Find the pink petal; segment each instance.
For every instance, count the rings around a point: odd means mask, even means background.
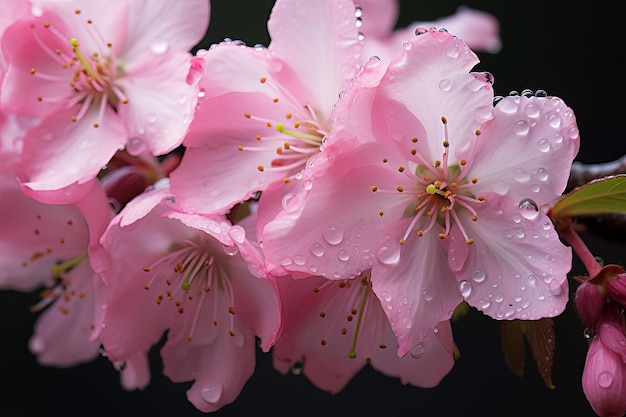
[[[92,286],[93,273],[87,261],[83,261],[68,273],[68,280],[69,284],[66,290],[67,296],[61,296],[40,315],[35,324],[33,335],[29,341],[29,348],[37,357],[37,361],[42,365],[62,367],[67,367],[91,361],[99,356],[100,341],[91,339],[92,326],[94,325],[94,296]]]
[[[354,2],[346,0],[333,1],[327,0],[306,3],[296,0],[278,0],[273,7],[268,24],[268,30],[271,38],[270,49],[278,58],[289,63],[303,84],[309,86],[309,96],[306,102],[315,109],[322,120],[327,120],[333,103],[337,100],[339,90],[346,86],[351,77],[356,74],[361,58],[361,45],[358,39]]]
[[[140,0],[129,3],[128,8],[128,26],[125,41],[121,54],[128,59],[139,56],[146,51],[150,50],[156,53],[163,52],[167,49],[182,51],[189,51],[193,47],[198,44],[205,34],[209,23],[210,15],[210,2],[206,0],[191,0],[183,2],[171,1],[164,1],[156,3],[149,0]]]
[[[31,290],[51,280],[51,268],[56,262],[70,260],[86,253],[88,240],[88,229],[78,209],[70,205],[48,205],[38,202],[23,195],[14,177],[0,174],[0,195],[3,202],[0,206],[0,252],[2,256],[0,260],[0,287],[22,290]]]
[[[383,310],[388,317],[399,344],[397,355],[404,356],[431,334],[438,323],[450,319],[453,311],[462,300],[454,275],[446,267],[447,253],[439,243],[439,239],[436,234],[431,232],[421,238],[415,237],[414,240],[401,247],[396,241],[384,244],[390,245],[388,251],[397,251],[397,255],[390,255],[386,258],[379,257],[382,261],[372,267],[372,278],[373,288],[381,303]],[[393,244],[397,245],[397,249],[391,249]],[[391,236],[399,234],[390,231]]]
[[[70,120],[72,115],[76,114],[76,109],[71,109],[48,117],[38,126],[30,130],[24,138],[23,159],[27,176],[24,181],[25,185],[35,190],[58,189],[69,185],[77,181],[81,183],[93,179],[119,148],[125,143],[126,133],[117,116],[111,108],[107,108],[101,120],[98,110],[94,108],[88,111],[80,121],[74,123]],[[93,123],[98,123],[99,127],[95,128]]]
[[[128,63],[124,75],[117,83],[123,90],[129,102],[119,106],[119,113],[129,133],[129,152],[141,153],[138,148],[144,147],[155,156],[165,154],[181,144],[194,114],[197,102],[198,86],[187,83],[187,77],[191,67],[192,57],[186,52],[173,51],[160,54],[145,54],[140,58]]]
[[[456,274],[460,290],[468,303],[496,319],[523,319],[530,320],[558,315],[563,311],[568,300],[568,289],[567,274],[571,268],[572,250],[562,244],[549,218],[541,212],[529,209],[519,209],[516,201],[496,194],[485,194],[485,202],[477,208],[478,219],[475,223],[466,217],[462,225],[470,238],[474,240],[463,266]],[[454,225],[452,239],[457,245],[464,244],[465,238],[459,231],[458,225]]]
[[[147,355],[143,354],[138,354],[124,362],[124,366],[120,373],[120,381],[123,388],[127,390],[143,389],[147,387],[150,381],[150,366]]]
[[[518,202],[523,198],[530,198],[540,205],[547,203],[560,196],[567,184],[571,167],[571,162],[578,152],[580,142],[574,114],[561,99],[554,97],[539,97],[509,96],[501,100],[493,110],[493,118],[480,127],[481,134],[472,151],[476,156],[471,168],[472,175],[479,179],[474,189],[477,194],[492,191],[507,195]],[[462,151],[456,154],[459,159],[471,160],[470,151]]]
[[[436,327],[438,333],[432,333],[422,342],[417,345],[404,357],[399,357],[395,354],[391,355],[391,350],[384,351],[380,350],[372,356],[372,366],[380,372],[390,376],[400,377],[402,384],[410,384],[415,386],[428,388],[437,386],[442,379],[447,375],[454,365],[453,350],[454,345],[451,326],[449,321],[439,323]]]

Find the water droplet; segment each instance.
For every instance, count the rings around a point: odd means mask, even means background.
[[[151,114],[146,115],[146,120],[149,124],[153,124],[157,122],[157,116],[153,113],[149,113]]]
[[[549,125],[554,128],[559,128],[561,125],[561,119],[559,115],[557,114],[552,114],[549,118]]]
[[[229,231],[229,235],[234,241],[238,243],[242,243],[245,241],[246,237],[246,232],[244,228],[238,225],[234,225]]]
[[[540,186],[537,184],[532,184],[530,188],[532,192],[538,193],[540,190]]]
[[[475,268],[471,273],[471,277],[474,282],[480,283],[484,281],[486,277],[486,272],[481,268]]]
[[[392,298],[390,293],[386,292],[383,292],[382,296],[384,301],[389,302],[390,302]]]
[[[412,348],[409,352],[410,357],[414,359],[419,359],[424,356],[426,352],[426,348],[425,347],[422,343],[418,343],[417,345]]]
[[[447,56],[451,58],[457,58],[459,55],[459,49],[456,44],[452,44],[448,46],[446,52]]]
[[[363,13],[363,11],[361,7],[360,6],[356,6],[355,9],[355,14],[354,14],[356,18],[361,18]]]
[[[525,233],[524,230],[520,229],[519,229],[517,230],[516,230],[515,234],[517,238],[521,239],[525,237]]]
[[[545,181],[547,180],[549,176],[548,171],[544,168],[539,168],[536,172],[537,179],[541,181]]]
[[[167,51],[168,47],[168,43],[164,41],[153,43],[150,47],[150,49],[153,53],[157,54],[161,54]]]
[[[299,375],[302,373],[303,367],[303,363],[299,361],[296,361],[291,364],[290,369],[291,373],[295,375]]]
[[[313,254],[314,255],[320,257],[324,254],[325,250],[324,246],[322,244],[318,243],[314,243],[311,247],[310,250]]]
[[[513,174],[514,179],[519,182],[524,183],[529,181],[530,179],[530,175],[525,169],[521,168],[516,168]]]
[[[509,97],[504,98],[498,102],[498,108],[503,112],[508,114],[512,114],[517,112],[518,110],[518,103],[519,102],[514,99]]]
[[[201,393],[201,397],[206,401],[210,403],[217,403],[220,399],[222,395],[223,391],[223,386],[218,382],[212,382],[202,388]]]
[[[336,245],[340,243],[343,239],[343,231],[333,226],[332,226],[328,228],[323,232],[324,239],[328,242],[328,243],[332,245]]]
[[[288,258],[284,258],[280,260],[280,265],[285,266],[293,265],[291,264],[293,263],[292,259]]]
[[[389,242],[389,243],[382,245],[377,254],[377,257],[380,262],[387,265],[394,264],[398,262],[400,258],[400,243]]]
[[[518,135],[523,136],[527,135],[529,133],[530,127],[529,123],[525,120],[518,120],[513,126],[513,132]]]
[[[494,298],[494,299],[497,303],[501,303],[504,299],[504,295],[502,294],[497,294]]]
[[[614,379],[614,374],[608,371],[603,371],[598,375],[597,380],[599,386],[603,388],[606,388],[610,387],[613,383]]]
[[[488,298],[484,298],[480,300],[479,299],[478,305],[480,309],[484,310],[490,307],[490,301]]]
[[[537,147],[539,151],[544,152],[544,153],[549,151],[551,146],[549,140],[545,138],[541,138],[537,143]]]
[[[426,27],[418,26],[415,30],[415,35],[417,36],[422,35],[428,32],[428,29]]]
[[[463,297],[466,298],[471,294],[471,290],[472,290],[470,282],[469,283],[467,280],[463,280],[459,282],[459,289]]]
[[[347,250],[343,249],[342,249],[337,252],[337,257],[340,261],[344,261],[344,262],[349,260],[350,256]]]
[[[423,290],[422,294],[424,298],[426,301],[430,301],[433,299],[434,295],[432,288],[429,287],[424,290]]]
[[[522,218],[521,214],[517,213],[515,213],[512,218],[514,223],[519,224],[521,222]]]
[[[538,212],[538,207],[537,203],[533,200],[529,198],[523,198],[519,203],[519,208],[525,210]]]
[[[131,155],[135,156],[140,154],[144,152],[146,149],[146,147],[144,143],[141,139],[137,138],[131,138],[128,143],[127,146],[127,152]]]
[[[561,294],[563,290],[562,286],[561,285],[558,281],[559,280],[552,280],[549,284],[549,290],[552,295],[557,296]]]
[[[553,137],[553,141],[555,144],[559,144],[563,142],[563,136],[561,133],[557,132],[558,133],[555,133]]]
[[[444,79],[439,82],[439,86],[440,90],[445,92],[450,91],[451,87],[451,80],[449,79]]]
[[[540,114],[540,110],[536,103],[531,102],[525,107],[524,111],[527,116],[533,118],[537,118]]]

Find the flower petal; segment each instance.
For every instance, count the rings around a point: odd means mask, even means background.
[[[496,194],[485,194],[485,203],[477,207],[478,220],[474,223],[468,218],[464,218],[463,226],[468,236],[474,240],[468,252],[463,268],[455,272],[461,291],[468,303],[496,319],[523,319],[530,320],[558,315],[563,311],[568,300],[568,287],[567,274],[571,268],[572,250],[562,244],[550,220],[544,213],[530,209],[520,209],[516,201]],[[465,237],[461,235],[459,227],[454,225],[452,239],[457,245],[465,244]]]

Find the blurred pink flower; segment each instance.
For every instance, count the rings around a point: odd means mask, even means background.
[[[566,274],[571,268],[571,249],[562,244],[550,220],[540,208],[563,193],[572,162],[579,148],[579,137],[573,113],[559,98],[543,96],[508,96],[493,106],[492,75],[469,72],[479,59],[462,41],[444,31],[423,29],[389,63],[372,59],[337,103],[333,117],[336,123],[321,150],[304,172],[301,191],[283,202],[284,209],[266,226],[261,237],[270,270],[278,275],[281,268],[290,273],[315,273],[331,279],[349,279],[370,268],[373,289],[382,303],[399,342],[399,355],[403,355],[430,333],[436,324],[450,318],[453,310],[463,299],[495,319],[531,319],[559,315],[569,298]]]
[[[5,30],[1,42],[5,71],[1,88],[1,103],[5,111],[40,118],[42,123],[25,134],[22,153],[24,172],[21,179],[28,187],[37,190],[54,190],[93,179],[118,149],[126,147],[130,154],[150,153],[154,155],[165,154],[181,144],[195,110],[198,90],[197,83],[202,71],[201,62],[190,55],[189,50],[202,39],[208,25],[209,3],[205,0],[179,2],[115,1],[105,3],[77,0],[59,1],[32,1],[32,15],[28,20],[16,15],[16,21]]]
[[[460,6],[454,14],[439,18],[433,21],[417,20],[404,28],[394,29],[400,11],[398,0],[360,0],[358,4],[360,11],[362,23],[361,30],[364,36],[364,55],[368,57],[374,55],[384,60],[389,59],[402,48],[403,42],[412,38],[415,34],[415,29],[419,27],[431,27],[444,28],[449,32],[461,39],[472,49],[476,51],[485,51],[491,53],[497,53],[501,48],[500,31],[498,19],[492,14],[476,9],[465,6]]]
[[[274,366],[283,373],[301,371],[319,388],[335,394],[345,387],[353,376],[368,364],[383,374],[400,378],[402,383],[423,387],[434,387],[449,372],[454,363],[453,355],[454,345],[449,321],[439,323],[425,340],[414,347],[410,353],[402,358],[397,355],[398,344],[382,306],[371,288],[371,282],[368,271],[353,279],[336,281],[314,276],[296,280],[282,276],[278,281],[284,308],[284,326],[282,334],[273,349]]]
[[[226,212],[234,205],[252,197],[273,183],[296,181],[309,158],[316,153],[331,125],[330,114],[340,91],[363,63],[353,0],[319,0],[312,2],[293,0],[277,0],[267,24],[272,43],[266,48],[260,46],[248,47],[237,41],[223,42],[198,55],[204,60],[205,75],[201,82],[201,105],[184,142],[186,149],[181,164],[171,175],[172,188],[182,207],[189,211],[207,213]]]
[[[255,364],[256,335],[261,339],[261,348],[267,352],[278,336],[281,318],[276,284],[264,276],[263,260],[259,249],[246,238],[246,231],[241,225],[233,225],[223,216],[206,217],[181,212],[172,201],[166,180],[156,184],[155,189],[133,199],[114,219],[101,239],[103,250],[95,252],[106,309],[98,330],[108,357],[116,361],[125,361],[139,354],[146,354],[167,330],[167,340],[161,352],[164,364],[164,374],[175,382],[195,381],[188,391],[188,399],[199,409],[205,412],[214,411],[233,401],[253,372]]]

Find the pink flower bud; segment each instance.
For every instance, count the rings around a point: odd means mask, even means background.
[[[595,327],[603,310],[606,300],[606,295],[603,288],[588,281],[581,284],[576,290],[574,300],[579,315],[585,325],[590,328]]]
[[[622,306],[622,307],[626,307],[626,273],[618,274],[618,275],[611,279],[608,279],[606,283],[606,289],[609,297],[614,301]]]
[[[614,348],[621,345],[620,341],[624,341],[624,330],[618,323],[603,319],[598,327],[598,335],[591,343],[587,356],[582,378],[583,390],[590,404],[599,417],[622,417],[626,409],[626,364],[620,354]],[[622,335],[616,340],[611,340],[615,335]],[[624,345],[620,350],[624,352]]]

